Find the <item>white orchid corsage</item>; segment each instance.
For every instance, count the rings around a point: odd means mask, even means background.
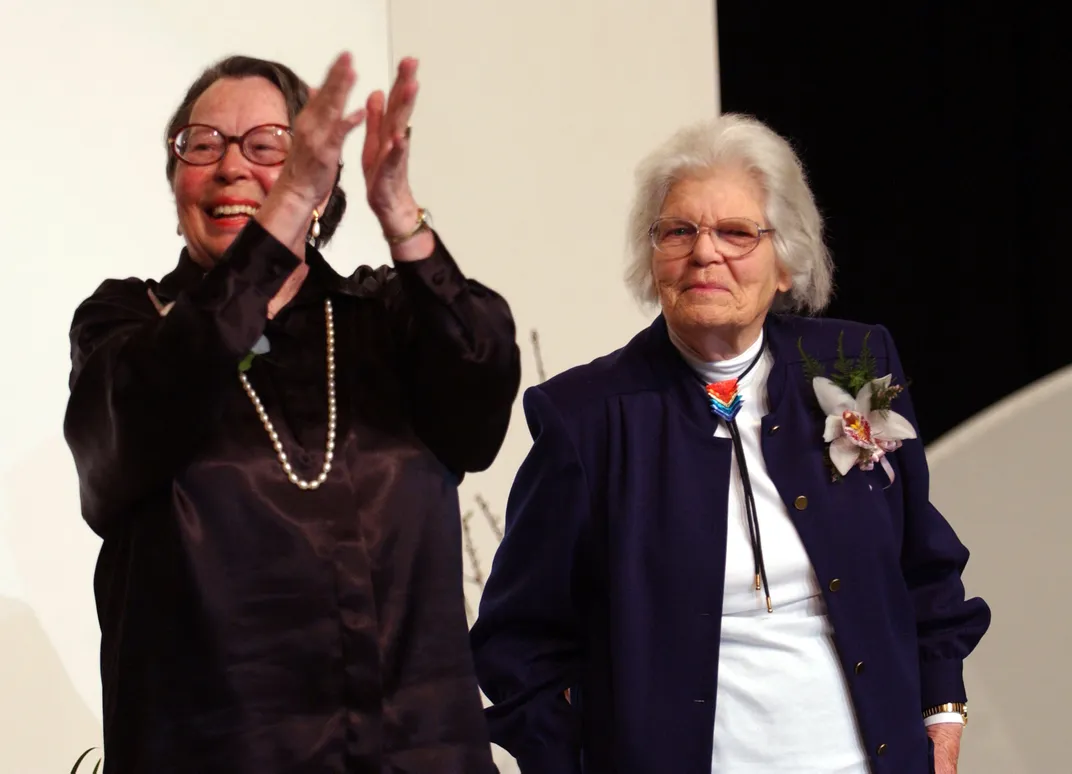
[[[239,371],[245,373],[251,366],[254,358],[258,355],[265,354],[270,351],[270,345],[266,336],[262,334],[251,350],[243,359],[238,366]],[[164,304],[154,293],[151,288],[147,288],[148,296],[161,317],[167,316],[174,305],[174,301]]]
[[[891,374],[876,379],[875,373],[876,361],[868,347],[866,334],[859,355],[855,360],[845,357],[840,336],[838,344],[838,357],[832,377],[826,377],[819,362],[804,353],[798,341],[804,359],[806,376],[811,380],[819,406],[826,417],[823,439],[828,444],[827,453],[834,480],[841,478],[854,466],[866,471],[872,470],[876,462],[880,464],[892,483],[895,473],[886,455],[900,448],[903,441],[917,438],[916,430],[906,418],[890,409],[891,402],[903,390],[902,386],[893,384]]]

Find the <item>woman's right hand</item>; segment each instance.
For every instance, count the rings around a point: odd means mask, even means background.
[[[292,126],[293,144],[273,190],[279,188],[281,194],[296,198],[308,207],[310,213],[315,208],[322,210],[330,197],[338,174],[343,144],[350,132],[364,121],[367,111],[363,108],[345,115],[346,103],[356,79],[350,54],[345,52],[336,59],[319,89],[311,89],[307,103],[295,119]]]
[[[323,213],[332,192],[338,172],[343,144],[350,132],[364,121],[366,110],[360,109],[348,115],[344,114],[347,99],[356,80],[349,53],[343,53],[334,61],[320,89],[310,89],[310,98],[292,123],[293,142],[287,158],[263,205],[254,217],[271,234],[304,262],[307,237],[314,209]],[[269,316],[273,315],[293,296],[305,275],[304,268],[292,277],[269,306]]]

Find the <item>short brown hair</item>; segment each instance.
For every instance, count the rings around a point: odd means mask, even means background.
[[[308,85],[289,68],[277,62],[237,55],[228,57],[207,68],[189,88],[183,100],[168,123],[165,141],[170,140],[178,130],[188,123],[195,103],[206,90],[217,81],[226,78],[262,77],[272,84],[282,93],[291,123],[308,101],[309,93]],[[320,228],[319,246],[326,244],[335,232],[346,209],[346,194],[339,184],[337,175],[334,188],[324,212],[319,218]],[[168,181],[172,182],[178,160],[168,146],[166,170]]]

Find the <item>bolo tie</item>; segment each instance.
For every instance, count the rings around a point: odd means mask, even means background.
[[[741,374],[731,379],[706,384],[705,389],[712,413],[725,422],[730,435],[742,480],[747,518],[753,555],[756,589],[764,591],[768,612],[773,612],[768,581],[763,556],[757,509],[749,475],[739,428],[736,422],[736,417],[744,403],[738,389],[739,382],[754,368],[763,354],[766,344],[765,335],[757,354]]]

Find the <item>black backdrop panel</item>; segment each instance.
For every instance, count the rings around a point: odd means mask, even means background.
[[[1039,3],[989,4],[900,3],[882,14],[872,5],[840,5],[837,12],[821,4],[754,1],[717,3],[722,111],[752,113],[791,140],[802,157],[824,217],[837,268],[837,295],[827,315],[887,325],[897,342],[912,388],[924,440],[930,441],[1001,398],[1072,361],[1072,244],[1068,186],[1072,184],[1068,145],[1070,86],[1068,67],[1058,64],[1058,39],[1068,37],[1053,11]]]

